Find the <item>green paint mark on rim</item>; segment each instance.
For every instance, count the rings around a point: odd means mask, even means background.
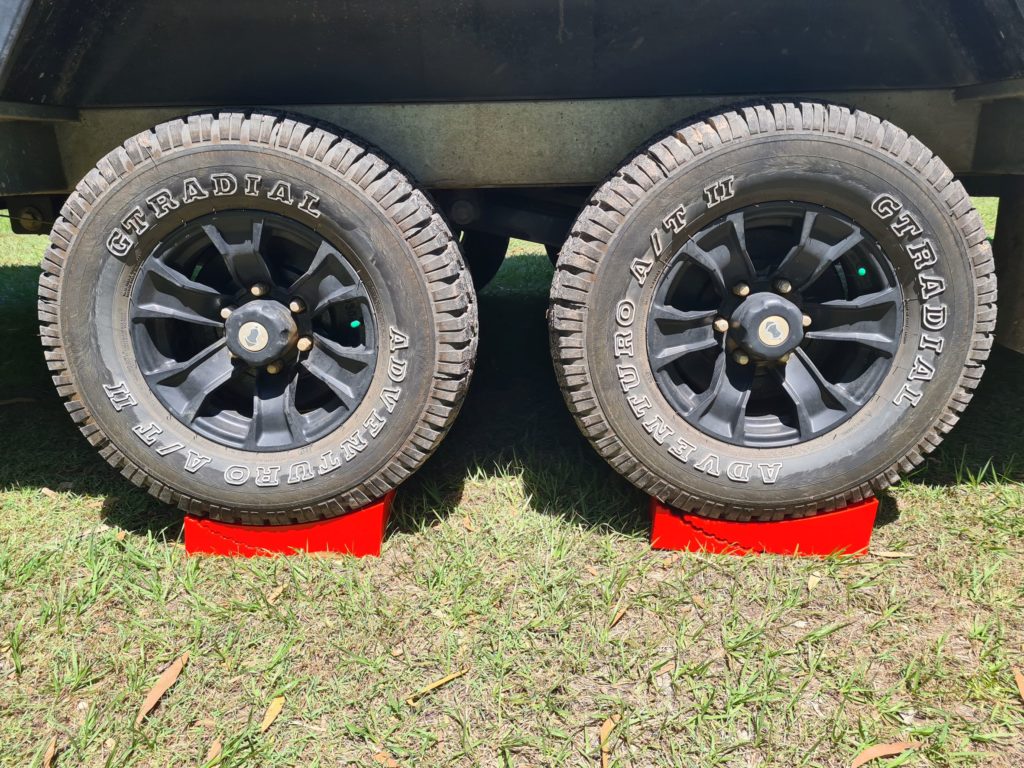
[[[867,269],[863,267],[859,267],[857,271],[858,276],[863,277],[867,275]]]
[[[350,323],[350,327],[354,329],[358,329],[361,325],[361,321],[357,320],[352,320]]]

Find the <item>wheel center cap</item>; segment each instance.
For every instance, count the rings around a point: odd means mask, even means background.
[[[758,337],[762,343],[769,347],[778,347],[785,343],[790,333],[790,325],[784,318],[778,315],[772,315],[762,320],[758,328]]]
[[[250,352],[259,352],[266,348],[269,342],[269,334],[266,328],[260,323],[251,321],[243,324],[239,330],[238,339],[239,344],[245,349]]]
[[[732,338],[752,356],[762,360],[777,360],[795,349],[803,340],[802,312],[794,303],[774,293],[762,292],[749,295],[732,314]]]
[[[225,325],[225,337],[228,347],[235,356],[252,366],[262,366],[279,360],[291,351],[298,339],[298,328],[289,309],[279,302],[271,300],[259,300],[247,303],[230,314]]]

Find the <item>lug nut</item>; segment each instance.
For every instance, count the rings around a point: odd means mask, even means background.
[[[787,294],[791,292],[793,287],[790,281],[784,279],[780,279],[775,283],[775,287],[778,293],[783,294]]]
[[[306,308],[304,302],[300,299],[292,299],[289,305],[290,311],[294,314],[298,314],[304,312]]]
[[[735,295],[741,297],[747,297],[750,293],[750,287],[745,283],[740,282],[735,285],[732,290]]]
[[[741,351],[734,352],[733,359],[740,365],[745,365],[749,364],[750,360],[749,356],[745,353]]]
[[[220,310],[220,317],[225,320],[229,318],[232,313],[233,309],[230,307],[225,307]]]
[[[714,330],[719,333],[724,333],[728,331],[729,327],[729,322],[725,318],[719,317],[714,321],[713,326]]]
[[[296,344],[297,348],[300,352],[308,352],[312,348],[314,344],[313,340],[309,337],[303,337],[298,340]]]
[[[266,370],[267,374],[275,375],[281,372],[283,367],[279,362],[274,362],[267,365]]]
[[[802,323],[803,327],[810,327],[812,323],[812,320],[810,316],[805,313],[802,317]]]
[[[255,297],[262,297],[268,293],[268,287],[263,284],[254,284],[250,289],[250,293]]]

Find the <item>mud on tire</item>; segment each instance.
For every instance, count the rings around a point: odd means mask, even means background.
[[[612,466],[641,489],[680,509],[733,519],[805,516],[842,507],[884,488],[918,465],[956,423],[981,378],[994,331],[996,290],[991,251],[981,220],[963,187],[939,158],[901,129],[868,114],[819,103],[752,105],[682,125],[649,144],[598,189],[574,225],[557,263],[549,313],[552,356],[567,403],[582,431]]]
[[[188,512],[244,523],[283,524],[334,516],[377,499],[408,477],[438,445],[460,408],[474,364],[477,330],[475,294],[457,243],[430,201],[393,163],[352,137],[283,116],[221,112],[174,120],[133,137],[104,157],[70,195],[52,232],[40,279],[39,314],[47,363],[72,419],[105,459],[132,482]]]

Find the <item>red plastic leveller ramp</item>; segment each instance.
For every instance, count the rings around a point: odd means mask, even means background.
[[[382,499],[368,506],[332,519],[301,524],[273,526],[258,526],[231,524],[186,515],[184,526],[185,547],[188,554],[216,555],[241,557],[291,555],[299,552],[348,554],[358,557],[379,556],[392,500],[394,495],[393,490]]]
[[[767,522],[740,522],[711,519],[677,511],[653,498],[651,502],[652,524],[651,547],[660,550],[688,551],[735,555],[770,554],[822,557],[841,553],[863,556],[868,549],[878,508],[878,499],[872,499],[843,509],[806,518]]]

